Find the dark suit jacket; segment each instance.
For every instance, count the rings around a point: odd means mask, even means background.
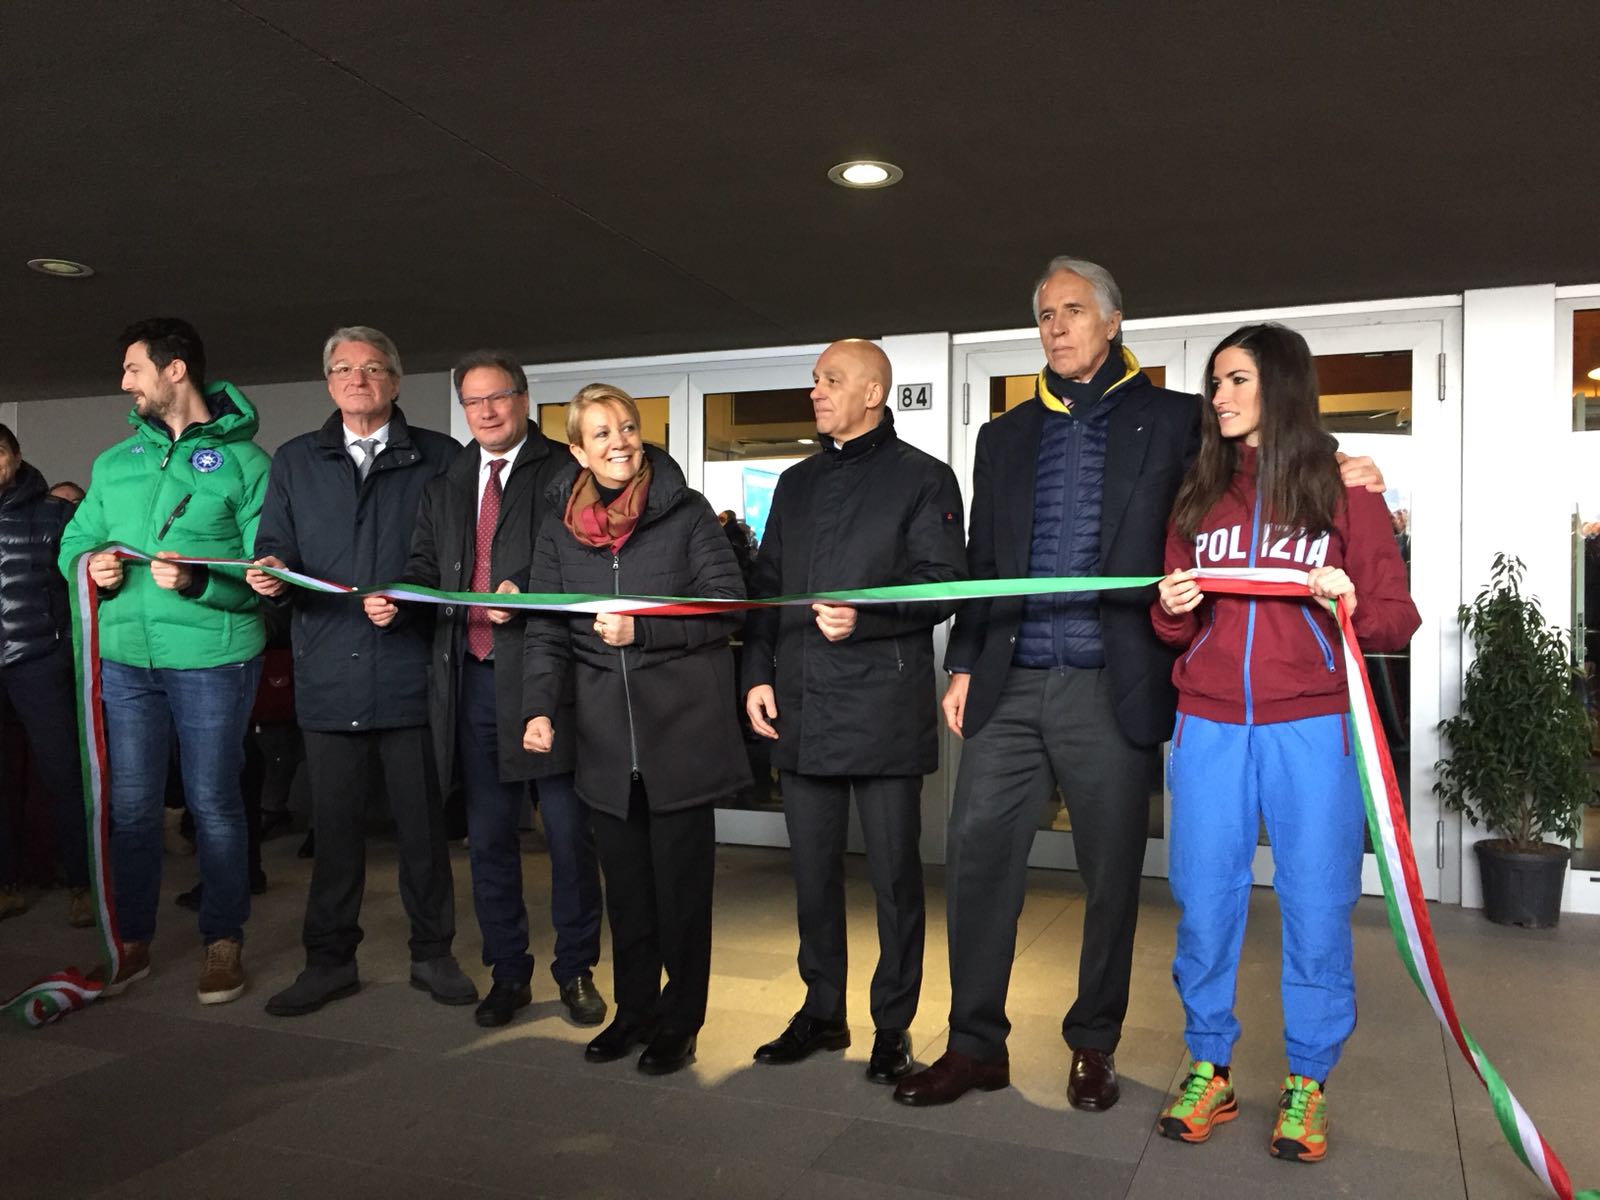
[[[1108,576],[1161,576],[1166,524],[1179,485],[1199,445],[1199,397],[1155,387],[1141,372],[1125,385],[1108,422],[1099,573]],[[1037,457],[1045,410],[1037,396],[985,425],[978,437],[970,513],[968,564],[971,578],[1020,578],[1029,575]],[[1111,695],[1118,724],[1131,742],[1155,746],[1170,736],[1177,702],[1170,676],[1174,655],[1155,635],[1149,614],[1155,587],[1102,593],[1100,613]],[[1020,597],[968,602],[958,613],[946,655],[946,669],[972,672],[962,730],[970,738],[994,713],[1010,665],[1023,607]]]
[[[454,457],[444,474],[433,480],[421,497],[404,580],[448,591],[469,591],[475,565],[481,449],[474,441]],[[566,447],[545,437],[531,422],[526,440],[503,483],[503,499],[491,546],[489,591],[508,579],[526,592],[534,541],[547,511],[545,493],[552,479],[573,461]],[[498,767],[502,781],[531,779],[574,769],[570,692],[557,724],[556,742],[551,754],[535,755],[522,749],[522,697],[525,614],[519,613],[509,623],[493,626]],[[469,608],[455,604],[433,607],[432,665],[429,674],[429,713],[442,785],[448,792],[454,770],[459,686]]]
[[[341,413],[334,411],[320,429],[289,440],[274,456],[252,556],[277,555],[293,570],[351,585],[370,586],[394,582],[405,568],[416,513],[425,488],[461,449],[449,435],[409,426],[398,404],[390,416],[388,442],[363,482],[345,443]],[[420,726],[428,722],[428,616],[403,612],[387,629],[372,625],[356,596],[290,587],[282,602],[291,605],[296,717],[302,730],[352,732]]]

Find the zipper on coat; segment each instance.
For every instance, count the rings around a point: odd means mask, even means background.
[[[1187,665],[1201,646],[1208,640],[1215,628],[1216,616],[1216,608],[1214,604],[1211,609],[1209,620],[1202,634],[1193,644],[1185,656],[1183,661]]]
[[[896,661],[897,673],[903,674],[904,668],[903,658],[898,637],[892,639]]]
[[[628,721],[630,752],[631,778],[637,782],[640,778],[635,725],[631,702],[631,691],[626,658],[626,646],[618,648]],[[612,566],[614,581],[614,594],[620,596],[620,559],[614,552]]]
[[[1253,640],[1257,609],[1257,601],[1253,599],[1249,601],[1246,639],[1243,658],[1243,687],[1245,710],[1245,725],[1253,724],[1253,698],[1251,682],[1251,658],[1253,651]],[[1248,565],[1253,568],[1257,565],[1257,557],[1260,541],[1260,520],[1262,504],[1262,496],[1258,486],[1252,517],[1251,541]]]
[[[1305,607],[1301,607],[1301,611],[1320,648],[1326,670],[1330,673],[1334,672],[1335,668],[1332,650],[1322,631],[1318,628],[1310,610]]]

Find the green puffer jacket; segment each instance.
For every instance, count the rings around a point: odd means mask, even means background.
[[[102,453],[95,461],[89,491],[62,536],[59,563],[70,582],[73,559],[84,551],[112,541],[152,554],[165,550],[197,557],[242,558],[252,550],[268,476],[270,456],[251,440],[258,426],[256,411],[242,393],[226,382],[209,383],[204,396],[212,419],[187,427],[175,442],[165,425],[128,414],[136,433]],[[157,587],[145,565],[125,561],[123,582],[116,590],[100,592],[99,633],[101,658],[131,666],[170,669],[208,668],[248,660],[263,652],[265,638],[256,596],[236,571],[200,570],[188,594]]]

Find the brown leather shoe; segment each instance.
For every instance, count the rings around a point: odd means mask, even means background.
[[[1120,1087],[1112,1055],[1092,1048],[1082,1048],[1074,1051],[1070,1069],[1067,1096],[1069,1103],[1073,1108],[1086,1111],[1105,1111],[1114,1106],[1120,1097]]]
[[[912,1106],[927,1106],[947,1104],[957,1100],[969,1090],[993,1091],[1009,1086],[1009,1061],[982,1061],[954,1051],[948,1051],[927,1068],[906,1077],[895,1087],[894,1100]]]
[[[147,977],[150,973],[149,943],[131,941],[123,943],[122,963],[114,978],[107,982],[105,978],[106,965],[102,964],[91,971],[88,977],[91,981],[101,984],[100,998],[105,999],[117,996],[133,984]]]

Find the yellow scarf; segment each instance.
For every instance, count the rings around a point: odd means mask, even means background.
[[[1071,401],[1056,396],[1048,387],[1046,369],[1041,369],[1037,383],[1037,395],[1046,408],[1060,413],[1070,413],[1072,408]],[[1141,370],[1140,365],[1131,351],[1125,346],[1121,346],[1121,353],[1125,371],[1124,375],[1105,392],[1108,394],[1124,384]]]

